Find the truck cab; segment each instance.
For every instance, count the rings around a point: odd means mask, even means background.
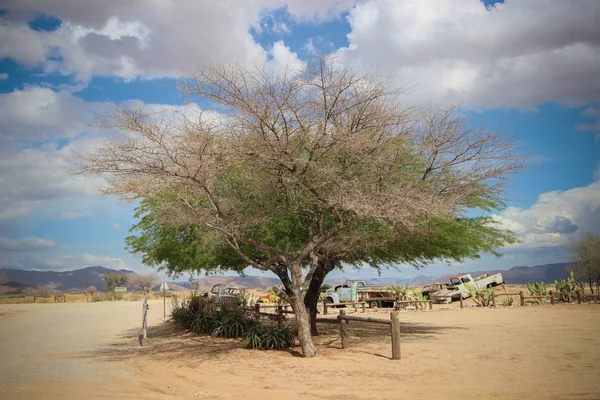
[[[358,300],[358,290],[359,281],[348,281],[343,284],[327,290],[325,294],[325,298],[328,303],[334,304],[338,304],[346,302],[354,302]],[[360,281],[362,282],[364,286],[364,282]]]

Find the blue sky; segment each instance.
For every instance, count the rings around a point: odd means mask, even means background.
[[[584,232],[600,234],[600,75],[600,37],[594,23],[600,7],[596,0],[581,0],[576,7],[561,0],[486,1],[472,0],[383,0],[306,2],[301,0],[217,1],[180,1],[175,8],[169,1],[145,2],[87,2],[7,0],[0,21],[0,268],[45,269],[73,269],[95,264],[149,272],[137,256],[126,253],[123,240],[134,221],[132,215],[134,206],[97,193],[98,181],[71,174],[77,151],[92,150],[97,140],[111,135],[93,124],[99,115],[110,114],[116,103],[135,100],[151,105],[182,105],[175,84],[201,61],[301,65],[314,54],[329,53],[340,61],[375,70],[394,82],[412,87],[406,98],[407,105],[446,105],[461,102],[463,111],[473,119],[504,131],[520,142],[520,150],[531,155],[531,168],[517,177],[508,189],[508,209],[496,215],[499,224],[514,231],[523,242],[502,251],[506,256],[499,260],[488,256],[464,264],[434,265],[422,272],[428,275],[567,261],[568,254],[563,247]],[[417,274],[411,268],[402,268],[387,275],[407,277]],[[369,270],[344,274],[364,277],[373,273]]]

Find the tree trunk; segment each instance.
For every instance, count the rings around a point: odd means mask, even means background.
[[[298,336],[304,357],[310,358],[317,355],[317,350],[312,339],[311,332],[311,327],[309,315],[309,311],[305,305],[304,300],[299,295],[295,294],[290,297],[290,302],[295,314],[296,320],[298,327]]]
[[[319,261],[318,266],[312,277],[309,287],[305,296],[304,303],[309,312],[311,327],[311,336],[317,336],[318,334],[316,323],[317,313],[317,309],[320,293],[320,289],[327,274],[335,268],[335,261]]]

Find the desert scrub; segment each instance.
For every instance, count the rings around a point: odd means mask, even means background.
[[[294,337],[291,331],[288,327],[269,326],[255,323],[250,326],[244,342],[245,347],[251,349],[263,349],[267,350],[276,349],[282,349],[292,347],[294,343]]]
[[[547,294],[547,287],[545,283],[540,281],[533,284],[527,283],[527,288],[531,295],[532,296],[546,296]],[[537,297],[534,299],[537,304],[541,304],[546,303],[546,298],[544,297]]]
[[[479,288],[469,285],[464,285],[468,290],[470,295],[475,303],[479,306],[483,306],[485,307],[489,306],[492,300],[493,290],[492,288],[479,289]]]
[[[503,302],[503,306],[508,307],[512,306],[514,302],[514,298],[508,294],[508,292],[505,285],[503,283],[502,287],[505,293],[505,294],[509,295],[507,297]]]
[[[565,279],[555,280],[555,285],[556,289],[559,294],[559,300],[563,302],[570,302],[571,296],[577,292],[584,293],[584,287],[582,283],[577,281],[574,275],[574,271],[570,271],[569,276]]]

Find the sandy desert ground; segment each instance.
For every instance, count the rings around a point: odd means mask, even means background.
[[[470,308],[454,311],[402,312],[402,361],[391,360],[389,326],[350,322],[350,348],[342,350],[336,325],[322,324],[323,334],[316,338],[320,352],[319,358],[307,359],[299,357],[298,349],[272,352],[244,350],[239,340],[222,340],[188,333],[163,320],[162,301],[151,301],[149,338],[141,348],[138,337],[141,314],[141,302],[62,304],[20,304],[0,306],[0,399],[265,399],[450,399],[542,399],[583,400],[600,399],[600,334],[600,305],[554,305],[490,309]],[[379,316],[384,319],[390,315],[382,312]]]

